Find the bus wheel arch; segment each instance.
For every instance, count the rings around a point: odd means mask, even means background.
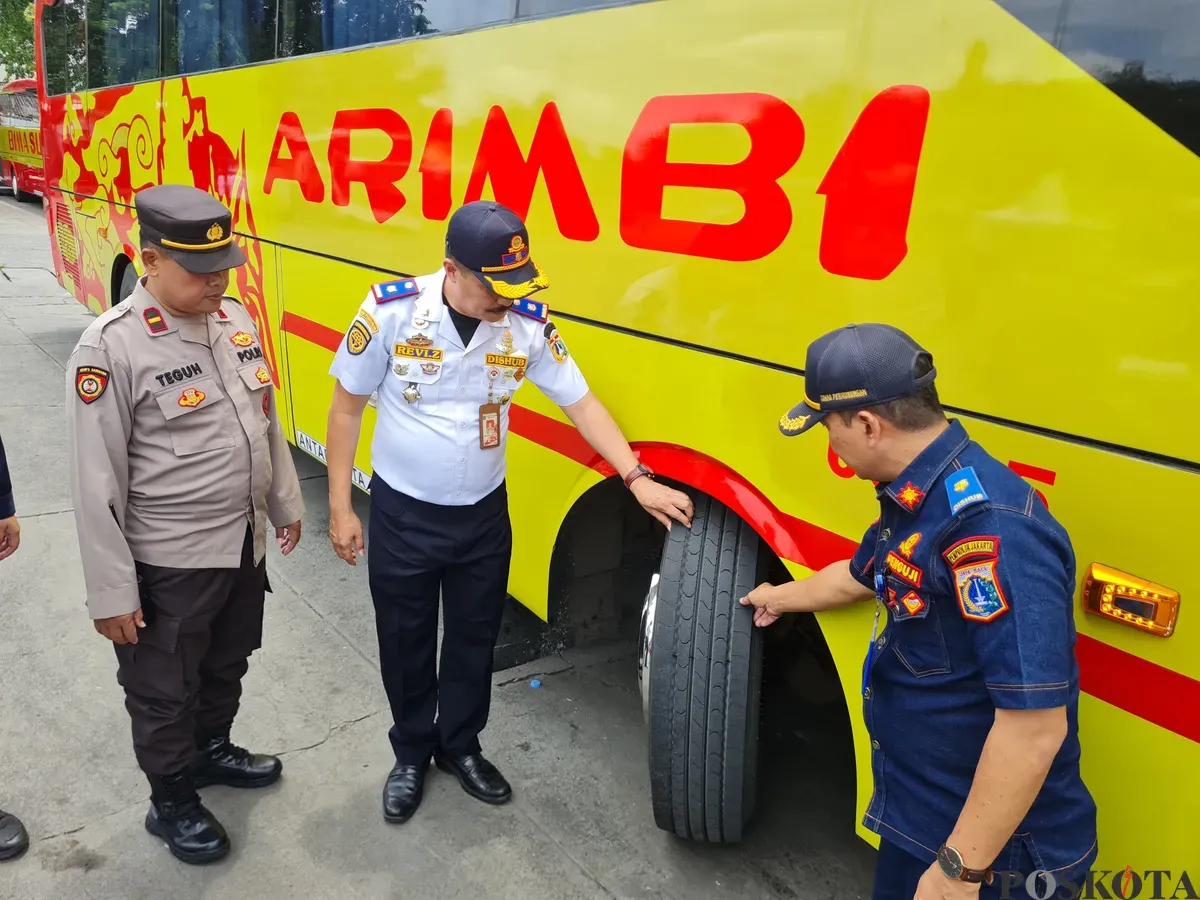
[[[117,255],[114,260],[111,276],[110,287],[110,296],[112,300],[109,306],[114,306],[128,297],[136,286],[139,277],[135,266],[130,256],[123,253]]]

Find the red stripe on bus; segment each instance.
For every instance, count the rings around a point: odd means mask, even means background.
[[[693,486],[734,510],[755,528],[779,556],[815,570],[852,555],[858,543],[777,509],[760,491],[722,462],[687,448],[665,443],[634,443],[632,447],[639,458],[658,473]],[[1200,742],[1200,681],[1079,633],[1076,646],[1081,691],[1122,710],[1196,742]],[[514,404],[510,408],[510,431],[607,476],[614,471],[590,446],[574,426]],[[343,337],[340,332],[291,313],[284,313],[281,329],[335,353]]]
[[[1080,686],[1081,690],[1118,708],[1149,721],[1192,741],[1200,742],[1200,681],[1080,633],[1077,640],[1076,653],[1080,668]]]

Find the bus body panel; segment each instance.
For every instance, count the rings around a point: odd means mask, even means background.
[[[1196,463],[1195,444],[1175,413],[1200,402],[1193,300],[1200,264],[1183,243],[1197,230],[1198,159],[996,5],[982,0],[816,0],[799,11],[793,0],[669,0],[52,98],[43,119],[54,252],[63,284],[95,312],[112,304],[114,260],[138,257],[132,194],[162,180],[197,184],[231,206],[251,259],[230,285],[259,322],[290,439],[322,460],[332,354],[372,283],[437,269],[448,212],[467,198],[496,196],[529,216],[532,255],[552,280],[545,297],[567,346],[642,457],[663,474],[709,491],[744,515],[798,576],[849,554],[879,510],[872,489],[831,456],[820,435],[785,441],[774,424],[803,394],[803,346],[845,321],[884,320],[909,330],[936,355],[941,393],[977,441],[1037,487],[1075,542],[1079,580],[1094,561],[1164,584],[1186,597],[1176,634],[1160,639],[1078,610],[1084,776],[1101,807],[1100,867],[1183,867],[1195,842],[1182,816],[1199,802],[1200,686],[1200,641],[1185,609],[1200,583],[1175,535],[1200,500],[1196,469],[1068,438],[1072,435]],[[605,472],[559,410],[532,387],[523,389],[510,412],[509,482],[515,535],[510,591],[541,618],[549,616],[548,571],[565,513]],[[860,814],[870,795],[870,765],[857,688],[872,612],[865,608],[819,616],[853,715]],[[367,489],[375,410],[367,407],[354,482]],[[1182,777],[1132,791],[1135,758]],[[72,265],[66,230],[79,249]]]

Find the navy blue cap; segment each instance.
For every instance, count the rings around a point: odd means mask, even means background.
[[[779,429],[787,437],[799,435],[821,422],[829,412],[867,407],[914,395],[934,381],[937,372],[932,365],[932,355],[905,333],[890,325],[869,323],[845,326],[822,336],[809,345],[805,365],[805,399],[780,418]],[[918,378],[915,374],[918,362],[923,359],[929,363],[930,371]]]
[[[232,215],[229,209],[207,192],[193,186],[180,184],[164,184],[142,189],[134,196],[134,205],[142,237],[159,247],[184,268],[196,274],[208,274],[238,267],[246,263],[245,253],[234,242]]]
[[[497,202],[480,200],[463,205],[452,216],[447,228],[446,253],[472,272],[493,292],[506,299],[521,299],[549,286],[547,277],[531,258],[528,232],[524,223],[512,210]]]

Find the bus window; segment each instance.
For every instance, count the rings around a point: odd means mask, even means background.
[[[282,0],[282,35],[279,56],[293,56],[443,32],[451,32],[511,21],[514,14],[514,0]]]
[[[277,0],[161,0],[163,23],[163,75],[167,77],[234,67],[273,59],[275,55]]]
[[[156,79],[159,73],[158,33],[160,9],[160,0],[90,0],[88,7],[88,86],[93,89]]]
[[[518,18],[530,18],[540,16],[562,15],[586,10],[592,8],[619,5],[622,0],[518,0],[518,7],[517,14]],[[625,0],[625,2],[636,2],[636,0]]]
[[[84,5],[83,0],[64,0],[59,5],[43,8],[42,19],[46,89],[49,96],[81,92],[86,89],[88,67]]]

